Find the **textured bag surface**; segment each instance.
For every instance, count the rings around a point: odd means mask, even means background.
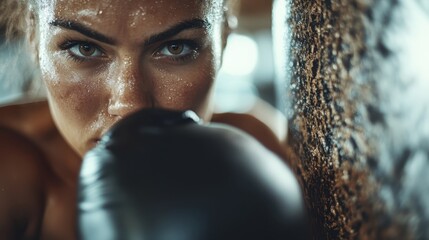
[[[274,32],[277,44],[279,69],[279,83],[284,89],[286,108],[290,126],[289,139],[297,158],[295,166],[299,173],[313,217],[318,239],[429,239],[429,187],[429,142],[429,77],[426,64],[429,53],[429,5],[427,1],[410,0],[366,1],[351,0],[295,1],[277,0],[274,9]]]

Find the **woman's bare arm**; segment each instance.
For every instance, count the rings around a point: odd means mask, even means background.
[[[0,126],[0,236],[5,239],[32,239],[38,235],[43,216],[44,208],[44,183],[43,156],[39,150],[27,138],[12,130]]]

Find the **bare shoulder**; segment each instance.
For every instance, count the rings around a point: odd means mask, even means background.
[[[44,190],[46,171],[44,167],[45,161],[42,152],[29,139],[17,132],[8,128],[0,127],[0,236],[7,236],[6,239],[26,239],[36,234],[39,228],[40,220],[43,214],[44,202]]]
[[[4,106],[0,107],[0,125],[12,129],[14,129],[26,135],[35,138],[42,136],[56,128],[54,124],[50,113],[48,104],[45,100],[41,102],[37,102]]]

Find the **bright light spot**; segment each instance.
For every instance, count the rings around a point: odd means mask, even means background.
[[[238,76],[248,75],[254,72],[258,59],[258,47],[256,42],[252,39],[248,37],[241,35],[236,34],[232,34],[228,40],[228,44],[225,50],[223,60],[223,65],[221,71],[225,72],[226,74]]]

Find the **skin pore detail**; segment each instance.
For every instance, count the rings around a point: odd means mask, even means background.
[[[142,108],[158,107],[177,110],[192,109],[207,122],[212,116],[212,95],[214,80],[221,63],[222,50],[225,45],[223,13],[223,1],[209,1],[189,0],[179,4],[173,0],[157,1],[153,0],[107,1],[65,1],[45,0],[37,8],[38,45],[36,43],[42,79],[47,87],[48,99],[52,115],[57,126],[62,134],[69,143],[81,156],[96,144],[99,139],[112,125],[125,116]]]

